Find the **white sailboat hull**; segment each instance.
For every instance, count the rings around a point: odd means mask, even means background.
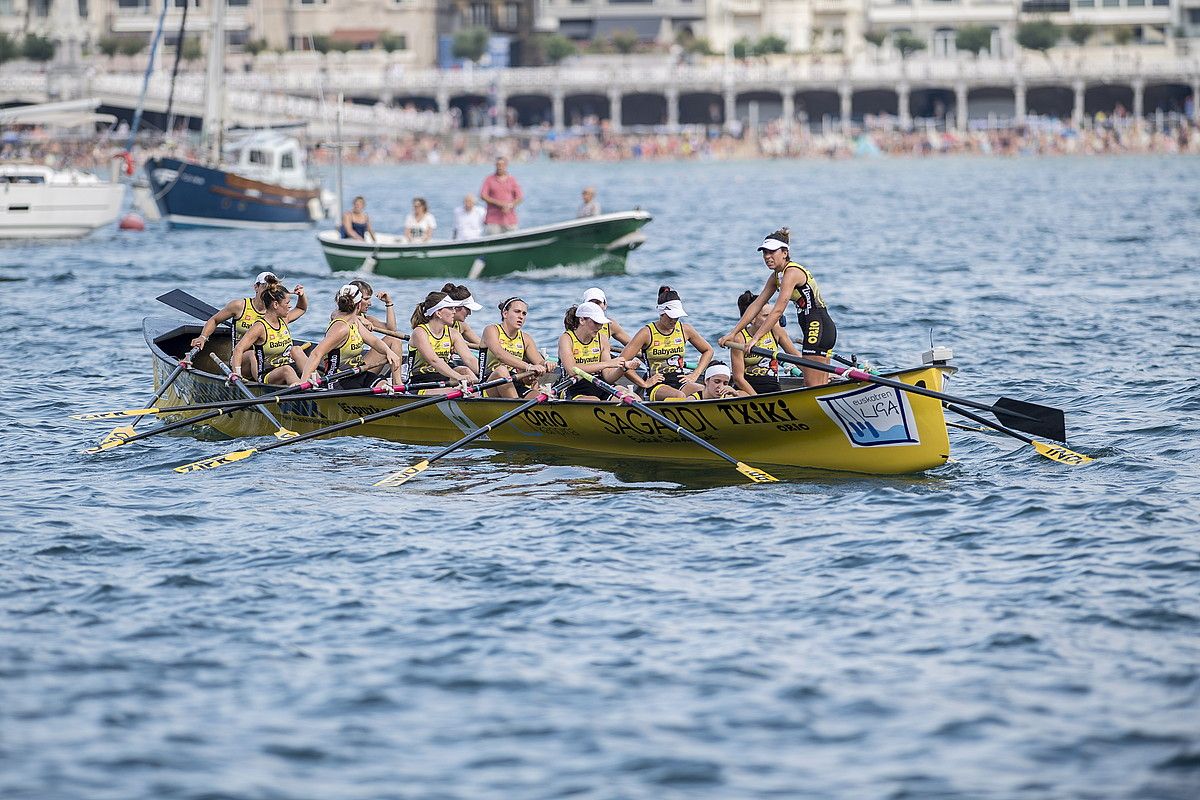
[[[79,238],[99,228],[113,223],[119,216],[125,193],[125,185],[117,183],[100,183],[76,185],[45,183],[12,183],[0,182],[0,239]]]

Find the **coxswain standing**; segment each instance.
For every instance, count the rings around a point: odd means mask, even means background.
[[[290,311],[289,294],[281,284],[274,284],[262,292],[261,297],[264,309],[260,317],[238,341],[233,351],[230,380],[243,378],[241,366],[245,357],[252,353],[251,369],[253,377],[263,384],[290,385],[299,382],[299,376],[306,373],[308,360],[302,349],[293,343],[287,321]]]
[[[809,359],[828,364],[830,360],[829,354],[836,343],[837,330],[814,279],[808,269],[790,259],[789,242],[789,229],[783,228],[768,236],[759,248],[765,264],[771,271],[763,289],[745,311],[731,332],[718,341],[723,347],[741,338],[741,331],[751,320],[756,318],[773,296],[779,294],[769,314],[754,329],[747,342],[748,347],[756,345],[771,332],[782,317],[789,301],[795,303],[800,327],[800,341],[803,354]],[[827,384],[829,375],[823,371],[802,367],[806,386],[818,386]]]
[[[260,272],[255,280],[253,296],[232,300],[205,322],[200,333],[190,343],[191,347],[204,347],[220,324],[232,320],[232,344],[236,345],[254,323],[261,319],[265,311],[262,295],[268,288],[282,285],[279,279],[273,272]],[[304,314],[309,304],[303,286],[298,284],[291,292],[297,296],[296,307],[288,312],[286,322],[293,322]],[[246,371],[252,367],[248,359],[243,366]]]
[[[507,384],[488,391],[490,396],[514,398],[531,395],[537,388],[537,377],[545,374],[549,368],[532,337],[522,329],[528,314],[528,307],[525,301],[518,297],[511,297],[498,305],[501,316],[501,322],[487,325],[483,331],[483,341],[487,349],[487,358],[484,373],[488,381],[530,371],[535,374],[524,382]]]
[[[308,380],[316,379],[319,369],[328,375],[353,367],[365,367],[365,371],[343,378],[335,383],[337,389],[366,388],[381,380],[381,374],[368,368],[375,364],[389,363],[393,377],[401,374],[402,358],[373,333],[360,315],[364,294],[357,284],[352,282],[341,287],[335,296],[336,309],[327,328],[325,337],[308,353]],[[366,350],[367,346],[371,351],[369,360]]]
[[[658,319],[638,330],[622,352],[623,359],[642,352],[646,360],[648,375],[645,379],[633,373],[626,373],[630,380],[645,390],[650,401],[657,401],[681,398],[685,393],[682,388],[688,384],[698,384],[701,376],[713,356],[713,348],[692,326],[681,321],[687,314],[677,293],[667,285],[659,288],[657,307]],[[689,342],[701,354],[696,368],[689,371],[685,365],[686,346]]]

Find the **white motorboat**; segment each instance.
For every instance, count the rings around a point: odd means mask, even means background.
[[[112,223],[119,217],[126,189],[123,183],[103,181],[93,174],[72,169],[55,169],[48,166],[12,162],[0,164],[0,239],[75,238],[84,236],[98,228]]]

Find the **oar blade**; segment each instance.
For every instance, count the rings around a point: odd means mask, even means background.
[[[106,420],[141,416],[158,413],[159,409],[155,408],[144,408],[142,409],[132,409],[117,411],[89,413],[70,415],[70,419],[81,421],[91,421]]]
[[[737,471],[756,483],[761,483],[778,482],[778,479],[761,469],[738,461],[736,464]]]
[[[1032,444],[1039,454],[1057,462],[1074,466],[1084,465],[1093,462],[1093,458],[1059,445],[1054,445],[1034,440]]]
[[[246,459],[255,453],[257,449],[251,449],[236,451],[213,458],[205,459],[176,467],[174,471],[181,474],[187,474],[193,472],[215,469],[222,466]]]
[[[431,462],[428,460],[423,460],[401,471],[389,475],[374,484],[375,487],[393,487],[400,486],[424,471],[429,467]]]
[[[300,435],[295,431],[281,427],[274,433],[275,438],[281,440],[290,439]]]
[[[1031,435],[1066,442],[1065,415],[1061,409],[1005,397],[1000,397],[993,406],[993,412],[999,421],[1005,426],[1026,432]]]
[[[84,451],[86,453],[92,454],[96,453],[119,446],[125,443],[128,438],[136,434],[132,424],[115,428],[95,447]]]

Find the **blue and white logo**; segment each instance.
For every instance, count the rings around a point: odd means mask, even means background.
[[[839,427],[854,447],[892,446],[920,444],[913,415],[905,393],[898,389],[884,386],[869,386],[863,388],[838,394],[828,395],[817,398],[819,406]]]

